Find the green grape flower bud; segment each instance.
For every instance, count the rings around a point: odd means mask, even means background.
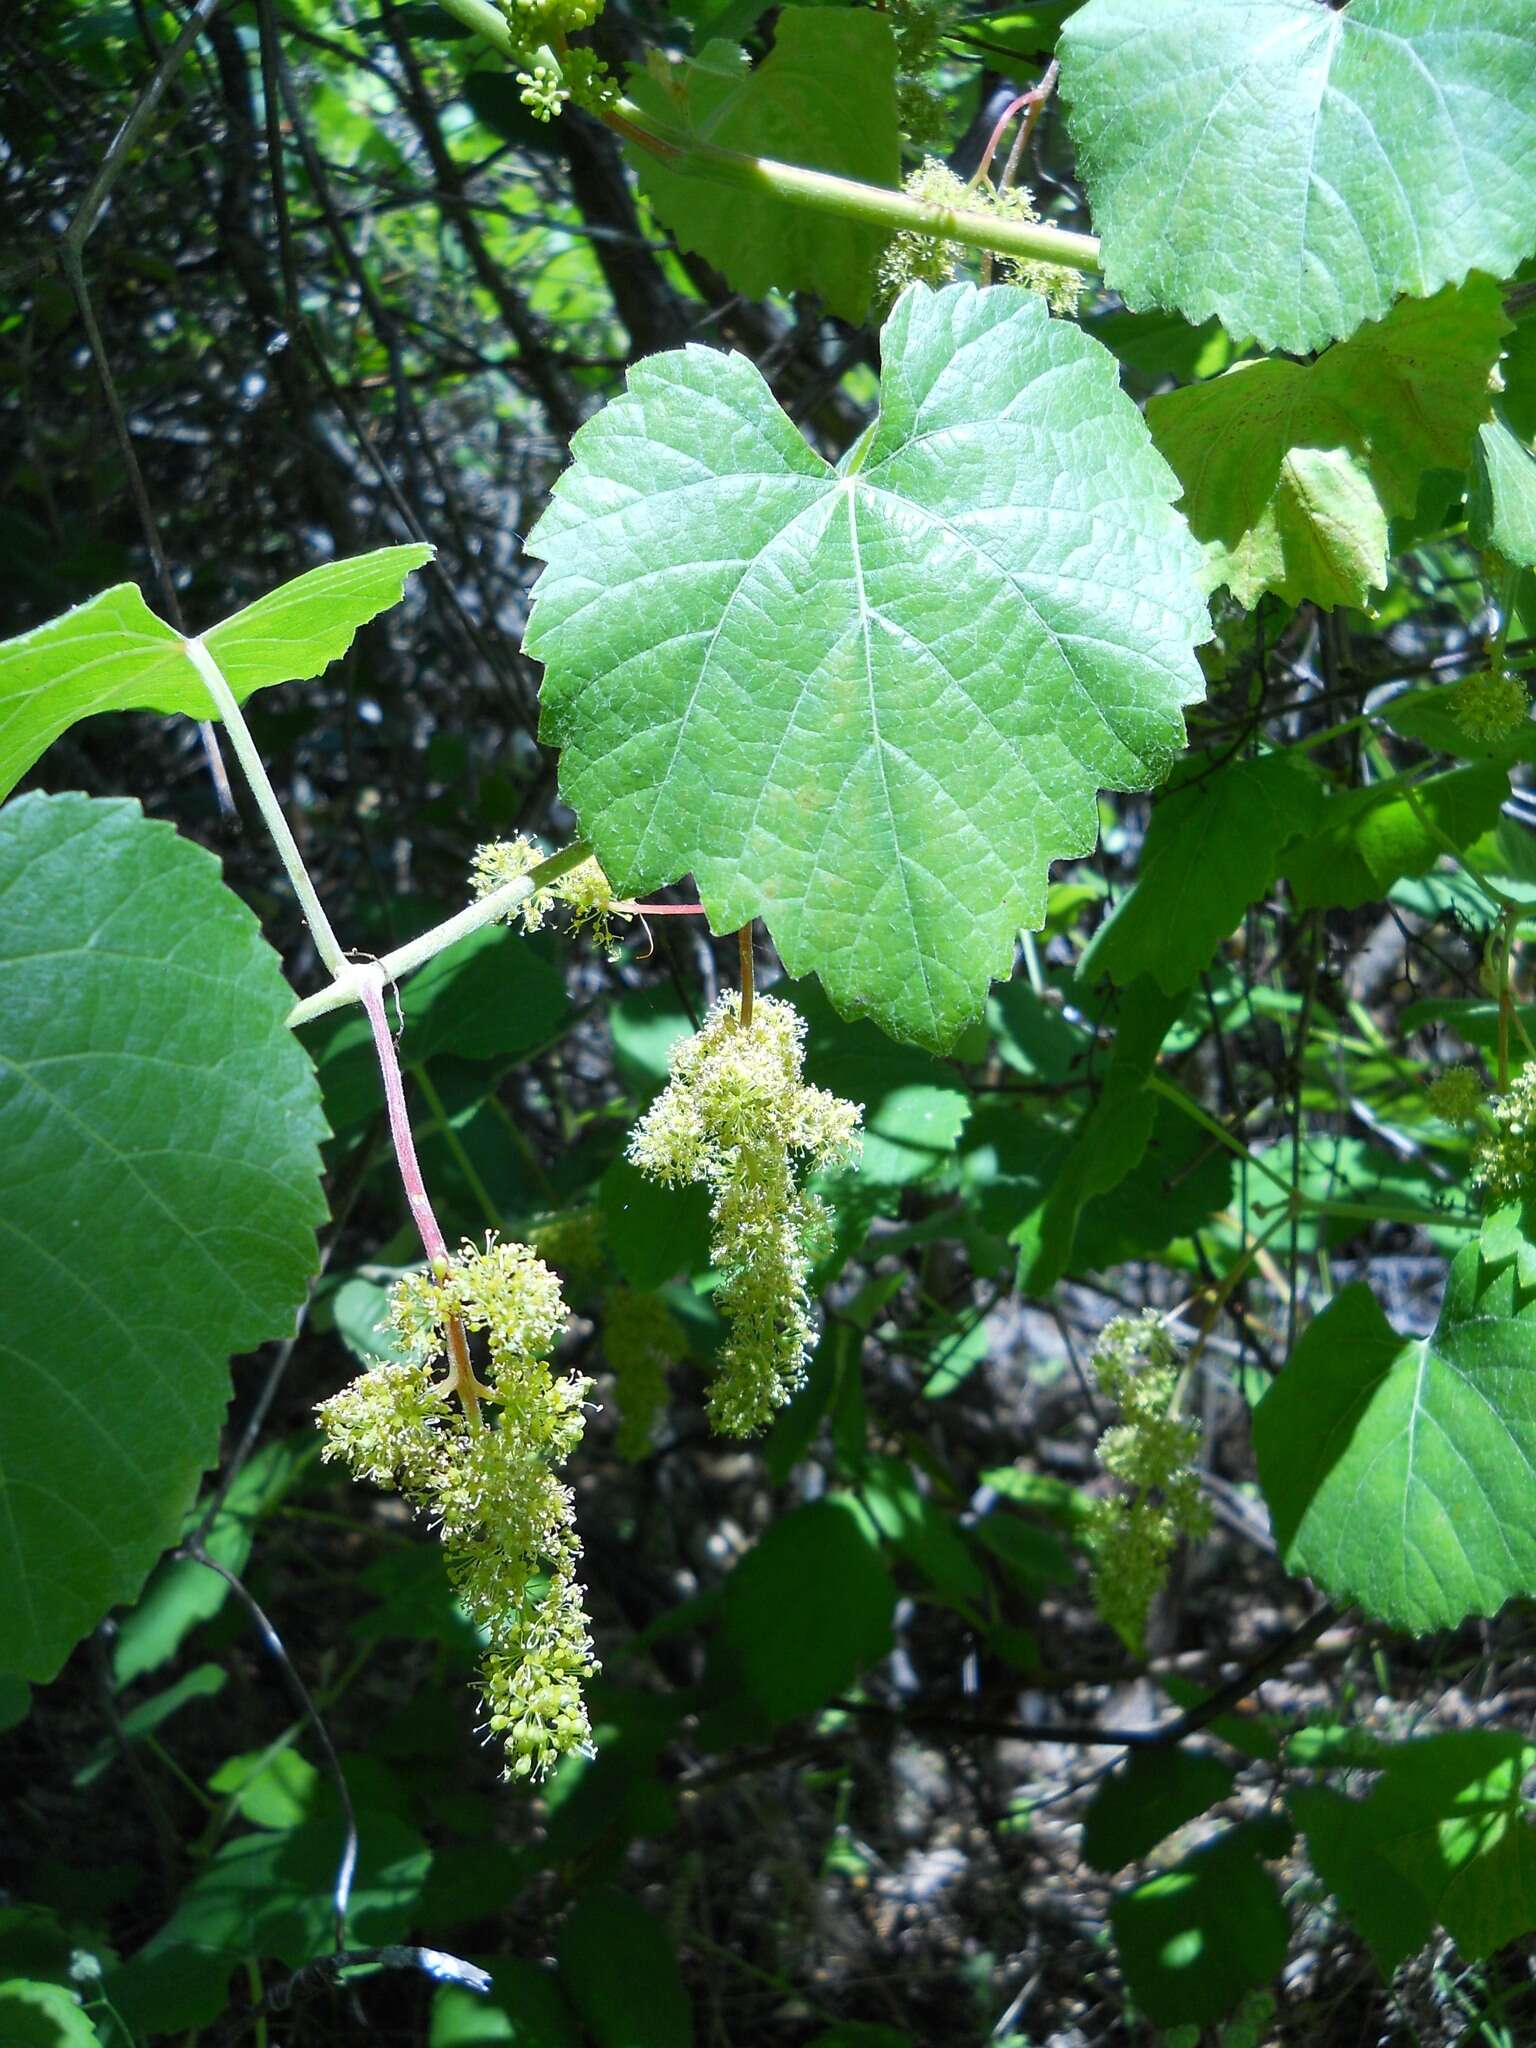
[[[1522,1067],[1504,1094],[1491,1103],[1492,1127],[1482,1134],[1473,1154],[1472,1179],[1482,1190],[1490,1209],[1521,1198],[1536,1190],[1536,1062]]]
[[[1450,694],[1450,708],[1460,728],[1469,738],[1486,743],[1504,738],[1517,731],[1529,715],[1529,696],[1524,682],[1518,676],[1487,671],[1467,678],[1455,685]]]

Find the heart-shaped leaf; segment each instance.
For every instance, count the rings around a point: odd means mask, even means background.
[[[844,1014],[870,1014],[892,1034],[945,1050],[982,1007],[988,979],[1009,973],[1017,929],[1043,920],[1049,863],[1090,851],[1097,833],[1097,790],[1152,786],[1183,743],[1182,708],[1203,692],[1191,645],[1207,632],[1196,548],[1171,503],[1176,487],[1104,349],[1023,290],[961,286],[904,293],[884,332],[880,416],[835,470],[808,447],[747,360],[693,349],[652,357],[630,374],[629,389],[576,435],[573,462],[528,545],[544,562],[525,645],[545,661],[543,736],[562,746],[561,788],[618,887],[639,894],[692,872],[716,930],[764,915],[790,973],[817,972]]]

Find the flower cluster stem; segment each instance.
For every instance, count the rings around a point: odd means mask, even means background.
[[[441,1280],[449,1271],[450,1255],[421,1173],[405,1099],[402,1069],[384,1006],[384,978],[377,964],[358,971],[357,994],[369,1021],[384,1088],[390,1130],[402,1186],[432,1271]],[[463,1324],[457,1316],[450,1316],[444,1326],[450,1373],[443,1387],[445,1395],[457,1395],[471,1423],[480,1421],[479,1401],[490,1391],[480,1384],[473,1371]]]

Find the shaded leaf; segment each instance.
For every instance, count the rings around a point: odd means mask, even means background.
[[[1424,470],[1466,468],[1491,404],[1489,382],[1508,323],[1496,283],[1479,278],[1428,300],[1407,300],[1308,366],[1276,359],[1241,363],[1225,375],[1150,400],[1146,415],[1154,440],[1184,484],[1183,510],[1207,551],[1209,585],[1226,584],[1245,607],[1268,589],[1292,603],[1367,605],[1370,590],[1387,584],[1388,521],[1413,515]]]
[[[1335,795],[1323,809],[1319,829],[1287,845],[1278,860],[1299,908],[1352,907],[1383,898],[1399,878],[1428,872],[1451,846],[1465,849],[1494,824],[1508,792],[1508,770],[1501,760],[1452,770],[1414,782],[1404,778]]]
[[[715,1697],[737,1692],[772,1723],[792,1719],[823,1704],[889,1651],[896,1590],[879,1556],[877,1537],[851,1501],[834,1497],[793,1510],[771,1525],[727,1578],[709,1664]]]
[[[1477,547],[1494,549],[1508,564],[1523,568],[1536,567],[1536,453],[1514,432],[1501,414],[1479,428],[1473,486],[1469,501],[1469,533]]]
[[[631,72],[630,95],[659,128],[749,155],[785,161],[891,189],[900,183],[895,40],[885,16],[846,8],[785,6],[777,13],[772,52],[754,70],[735,43],[710,41],[697,57],[674,66],[657,54],[650,69]],[[875,270],[889,233],[880,227],[791,206],[770,192],[744,191],[704,177],[676,173],[650,151],[628,150],[641,189],[683,248],[704,257],[739,291],[756,299],[774,288],[816,291],[832,311],[857,324],[867,313]]]
[[[1158,801],[1145,839],[1136,883],[1096,932],[1078,967],[1085,984],[1107,975],[1123,987],[1146,973],[1169,995],[1190,987],[1250,906],[1272,887],[1282,847],[1319,824],[1326,800],[1316,774],[1302,757],[1281,753],[1255,761],[1230,760],[1214,769],[1208,757],[1191,757],[1176,786]]]
[[[624,1894],[607,1888],[582,1897],[560,1932],[559,1955],[562,1983],[597,2048],[690,2048],[694,2038],[692,2007],[666,1927]]]
[[[1467,1730],[1396,1745],[1374,1760],[1385,1767],[1376,1788],[1362,1801],[1319,1789],[1302,1789],[1289,1799],[1316,1868],[1371,1947],[1385,1975],[1425,1944],[1437,1924],[1443,1927],[1468,1961],[1482,1959],[1536,1926],[1536,1833],[1521,1795],[1521,1782],[1536,1762],[1536,1751],[1514,1731]]]
[[[1262,1859],[1284,1853],[1289,1831],[1272,1823],[1252,1822],[1233,1827],[1177,1866],[1118,1896],[1111,1909],[1111,1923],[1121,1964],[1138,2006],[1158,2026],[1213,2024],[1227,2015],[1246,1992],[1272,1981],[1284,1965],[1290,1932],[1286,1913]]]
[[[1235,1771],[1214,1758],[1175,1747],[1160,1751],[1132,1750],[1123,1767],[1101,1782],[1084,1815],[1081,1853],[1089,1867],[1108,1875],[1146,1857],[1167,1836],[1229,1795],[1235,1782]]]

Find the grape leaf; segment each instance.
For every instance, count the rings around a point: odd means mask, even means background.
[[[1473,486],[1469,501],[1469,532],[1478,548],[1492,548],[1510,564],[1522,568],[1536,567],[1536,454],[1512,429],[1501,414],[1479,428]]]
[[[642,893],[691,871],[716,930],[764,916],[790,974],[817,971],[838,1009],[942,1052],[982,1008],[988,980],[1010,972],[1017,927],[1043,918],[1049,862],[1089,851],[1097,833],[1096,789],[1148,787],[1183,743],[1182,707],[1202,693],[1190,643],[1207,632],[1194,545],[1168,501],[1175,487],[1103,349],[1023,290],[958,286],[905,293],[884,330],[881,414],[834,471],[808,448],[747,361],[694,349],[652,357],[631,372],[628,391],[577,433],[569,469],[528,545],[544,562],[525,645],[546,662],[542,735],[562,747],[561,787],[618,888]]]
[[[1105,280],[1134,309],[1173,307],[1198,323],[1214,313],[1233,334],[1297,354],[1315,350],[1384,314],[1400,294],[1426,298],[1478,268],[1504,278],[1536,243],[1536,50],[1527,0],[1357,0],[1344,12],[1304,0],[1091,0],[1069,19],[1061,39],[1062,91],[1102,247]]]
[[[135,1596],[159,1553],[177,1539],[200,1475],[214,1460],[230,1386],[227,1358],[289,1332],[315,1263],[321,1121],[312,1066],[283,1022],[292,997],[249,911],[220,881],[216,862],[129,802],[27,796],[0,813],[0,1225],[7,1250],[0,1272],[7,1388],[0,1414],[0,1480],[7,1509],[0,1530],[0,1669],[47,1681],[75,1643],[114,1604]]]
[[[1289,879],[1298,908],[1353,906],[1383,898],[1396,880],[1430,870],[1450,845],[1466,847],[1494,825],[1508,790],[1508,767],[1500,760],[1447,771],[1412,784],[1404,779],[1344,792],[1328,800],[1318,830],[1282,849],[1279,868]]]
[[[1109,1875],[1148,1856],[1169,1835],[1231,1794],[1235,1780],[1235,1770],[1215,1758],[1173,1747],[1162,1753],[1132,1751],[1118,1771],[1103,1779],[1084,1813],[1081,1852],[1084,1862],[1094,1870]]]
[[[1313,1324],[1254,1414],[1254,1447],[1281,1554],[1289,1570],[1310,1574],[1339,1605],[1357,1601],[1372,1617],[1418,1633],[1455,1625],[1467,1615],[1491,1616],[1513,1595],[1536,1591],[1536,1532],[1527,1508],[1536,1471],[1536,1302],[1522,1295],[1513,1264],[1490,1269],[1472,1244],[1453,1261],[1437,1327],[1426,1340],[1399,1340],[1367,1288],[1351,1285]]]
[[[1369,1944],[1384,1975],[1425,1944],[1439,1923],[1469,1960],[1481,1959],[1536,1926],[1536,1830],[1529,1823],[1520,1785],[1536,1761],[1536,1753],[1515,1730],[1461,1730],[1393,1746],[1375,1761],[1384,1767],[1381,1780],[1367,1799],[1350,1799],[1320,1788],[1298,1791],[1289,1799],[1316,1869]]]
[[[1122,1968],[1140,2010],[1157,2026],[1202,2025],[1222,2020],[1245,1993],[1276,1978],[1285,1962],[1291,1924],[1263,1861],[1284,1854],[1290,1833],[1274,1816],[1229,1827],[1177,1865],[1118,1895],[1111,1908],[1111,1923]]]
[[[1320,822],[1326,799],[1315,773],[1301,756],[1280,753],[1255,761],[1231,760],[1213,770],[1209,757],[1192,758],[1176,787],[1157,804],[1144,843],[1138,880],[1095,934],[1079,965],[1080,979],[1090,984],[1106,974],[1123,987],[1146,973],[1169,995],[1190,987],[1249,907],[1272,886],[1281,849]]]
[[[205,719],[215,716],[202,680],[185,653],[181,636],[149,609],[136,585],[123,583],[12,640],[0,643],[0,797],[5,796],[52,742],[79,719],[104,711],[140,710]],[[347,649],[358,627],[399,601],[407,573],[432,557],[432,548],[412,543],[312,569],[214,627],[203,637],[239,702],[259,687],[314,677]]]
[[[658,56],[652,69],[631,72],[630,95],[660,128],[742,153],[782,160],[892,189],[900,184],[895,44],[888,18],[880,13],[836,7],[784,7],[777,16],[772,53],[754,70],[735,43],[711,40],[697,57],[674,66]],[[755,192],[675,171],[653,152],[629,150],[641,189],[682,247],[703,257],[746,297],[760,297],[773,288],[817,291],[830,310],[857,324],[866,317],[877,263],[890,236],[884,228],[787,204],[770,191]]]
[[[1429,300],[1407,300],[1308,366],[1274,359],[1241,363],[1223,375],[1150,400],[1146,415],[1154,440],[1184,484],[1183,508],[1197,538],[1206,544],[1210,585],[1225,583],[1245,607],[1269,589],[1293,603],[1366,605],[1369,590],[1387,581],[1388,521],[1413,514],[1425,469],[1465,469],[1491,402],[1489,380],[1508,326],[1497,284],[1481,277]]]

